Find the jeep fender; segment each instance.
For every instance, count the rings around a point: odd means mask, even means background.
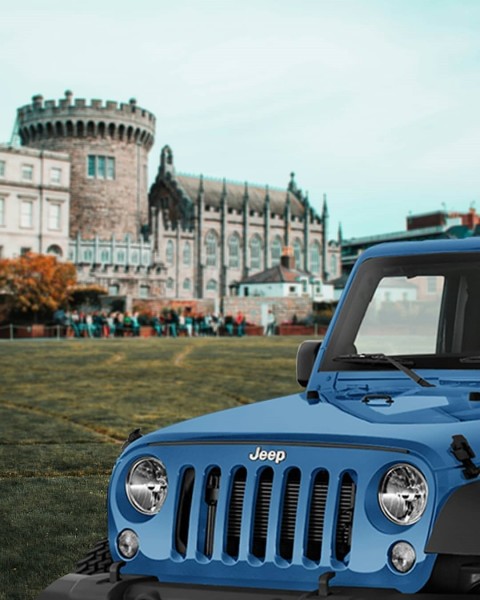
[[[480,481],[463,486],[452,493],[441,510],[438,516],[425,549],[427,553],[445,554],[471,556],[480,556]]]

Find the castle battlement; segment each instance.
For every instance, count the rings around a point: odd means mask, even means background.
[[[39,95],[34,96],[30,104],[20,107],[17,112],[19,131],[23,143],[27,145],[44,137],[66,136],[81,137],[87,136],[96,137],[103,137],[107,135],[113,138],[129,141],[142,143],[149,149],[153,144],[154,140],[156,119],[152,113],[138,106],[136,101],[133,97],[128,103],[121,103],[111,100],[103,101],[99,99],[92,99],[89,104],[84,98],[73,98],[72,92],[66,90],[64,99],[57,100],[44,100],[43,96]]]

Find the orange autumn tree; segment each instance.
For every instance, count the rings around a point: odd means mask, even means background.
[[[29,253],[18,258],[0,260],[0,292],[10,295],[12,312],[21,313],[26,316],[33,316],[36,321],[39,316],[47,316],[59,308],[67,305],[72,289],[76,282],[76,271],[73,264],[58,262],[56,256]]]

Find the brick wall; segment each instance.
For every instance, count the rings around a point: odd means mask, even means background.
[[[234,315],[239,311],[245,314],[247,322],[262,325],[262,305],[267,305],[269,309],[272,309],[275,315],[277,325],[284,322],[291,322],[295,314],[299,321],[309,316],[312,312],[312,306],[311,299],[307,298],[276,298],[254,297],[241,297],[233,296],[223,298],[224,315],[230,313]]]
[[[189,310],[194,314],[209,314],[214,312],[214,301],[209,299],[195,299],[191,300],[171,299],[163,298],[165,299],[149,300],[134,299],[132,305],[134,310],[138,310],[140,312],[160,314],[164,309],[168,309],[172,308],[178,311],[184,312]]]

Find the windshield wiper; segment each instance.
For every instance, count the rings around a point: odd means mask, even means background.
[[[337,356],[332,360],[336,360],[348,362],[359,362],[376,364],[388,362],[411,378],[414,382],[423,387],[435,387],[435,385],[429,382],[420,376],[414,371],[398,360],[382,353],[373,353],[371,354],[361,353],[359,354],[346,354]]]
[[[479,363],[480,361],[480,355],[475,355],[473,356],[469,356],[460,358],[459,361],[459,362],[464,363]]]

